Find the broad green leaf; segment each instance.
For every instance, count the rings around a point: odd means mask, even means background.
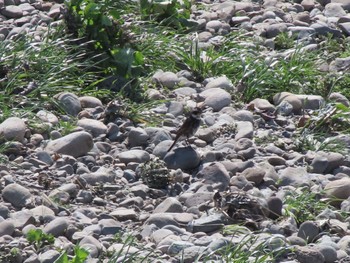
[[[62,253],[59,257],[59,258],[54,261],[54,263],[69,263],[69,261],[68,256],[66,251]]]
[[[115,9],[113,9],[109,11],[109,13],[115,20],[119,20],[120,18],[120,12],[119,12]]]
[[[138,65],[142,65],[144,62],[144,58],[143,54],[139,51],[135,51],[134,54],[135,63]]]
[[[106,15],[102,15],[101,22],[102,25],[107,26],[112,26],[112,22]]]

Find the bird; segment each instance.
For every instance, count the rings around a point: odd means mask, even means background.
[[[185,137],[187,143],[188,143],[188,139],[195,134],[200,126],[201,120],[202,109],[199,107],[195,107],[191,112],[182,125],[178,130],[176,133],[176,136],[173,143],[170,147],[167,152],[171,151],[171,150],[179,139]]]

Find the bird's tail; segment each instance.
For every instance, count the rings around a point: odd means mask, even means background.
[[[167,152],[171,151],[171,150],[175,145],[177,141],[178,140],[174,140],[174,142],[173,143],[167,151]]]

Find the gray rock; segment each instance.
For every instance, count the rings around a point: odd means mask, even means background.
[[[287,27],[286,24],[282,23],[276,23],[278,24],[273,24],[269,25],[266,29],[266,38],[271,38],[275,37],[280,34],[287,31]]]
[[[330,17],[339,17],[347,15],[341,4],[339,3],[330,3],[326,5],[325,8],[324,12],[325,16]]]
[[[200,94],[204,99],[205,97],[204,104],[211,108],[215,111],[219,111],[223,108],[227,106],[231,103],[231,96],[228,92],[223,89],[219,88],[213,88],[202,91]]]
[[[345,96],[340,93],[336,92],[332,92],[329,96],[328,99],[335,102],[340,103],[341,103],[345,106],[348,107],[350,106],[350,102],[349,101]],[[350,27],[350,22],[349,25]]]
[[[172,197],[168,197],[162,202],[154,209],[154,213],[162,213],[167,212],[182,213],[183,211],[183,209],[181,204],[176,198]]]
[[[7,5],[9,6],[5,6],[5,8],[1,10],[1,14],[8,18],[19,18],[23,16],[23,12],[21,8],[17,6],[13,5]]]
[[[252,189],[253,189],[253,184],[246,179],[247,178],[241,175],[235,175],[237,176],[232,176],[230,180],[230,186],[232,186],[236,187],[245,191]]]
[[[209,253],[207,250],[208,249],[204,246],[188,246],[190,247],[185,247],[183,250],[183,255],[181,256],[183,263],[192,263],[196,261],[201,255],[204,259],[205,257],[205,255]]]
[[[92,202],[93,200],[93,195],[91,191],[89,190],[80,190],[77,195],[76,197],[76,201],[80,203],[87,204]]]
[[[49,142],[45,148],[45,150],[49,152],[50,153],[56,153],[69,155],[74,157],[78,157],[84,155],[92,149],[93,145],[93,141],[92,136],[88,133],[83,131],[81,132],[75,132],[60,138],[50,141]]]
[[[235,139],[238,140],[242,138],[247,138],[252,139],[253,137],[254,131],[254,127],[252,123],[247,121],[238,121],[237,123],[236,121],[237,128],[237,132],[235,136]]]
[[[130,150],[120,153],[119,153],[118,157],[120,161],[126,164],[131,163],[129,162],[141,163],[146,162],[150,160],[150,156],[149,153],[143,150]]]
[[[341,30],[344,34],[346,36],[350,36],[350,22],[347,22],[343,23],[339,23],[338,25]]]
[[[309,243],[310,243],[314,242],[316,237],[317,237],[320,232],[320,230],[316,223],[312,221],[305,221],[300,225],[298,233],[298,237],[302,238],[308,242]]]
[[[323,35],[325,36],[329,34],[333,34],[336,37],[341,37],[342,34],[340,30],[336,29],[334,29],[329,26],[325,23],[321,21],[317,21],[317,22],[312,24],[310,27],[314,29],[317,35]]]
[[[258,109],[260,110],[272,112],[275,111],[275,106],[271,104],[268,100],[259,98],[257,98],[255,99],[249,103],[247,107],[253,106]],[[249,112],[252,114],[250,111]]]
[[[169,246],[168,250],[168,254],[171,255],[176,255],[182,251],[186,248],[193,246],[194,245],[190,242],[186,241],[175,241]]]
[[[288,31],[292,32],[293,35],[297,37],[297,39],[303,39],[312,37],[316,32],[316,30],[314,28],[302,26],[291,26],[293,27],[288,27]]]
[[[325,261],[323,262],[328,263],[333,263],[337,261],[337,253],[336,249],[332,246],[330,245],[326,245],[320,244],[316,247],[320,253],[321,252],[322,256],[323,254]]]
[[[130,220],[134,221],[138,219],[137,214],[134,209],[120,208],[118,208],[116,209],[109,214],[117,219],[117,220],[122,221]]]
[[[82,127],[85,130],[91,133],[93,137],[97,137],[103,134],[106,134],[107,132],[107,126],[103,123],[100,121],[92,119],[87,118],[83,118],[83,119],[78,120],[77,125],[78,126]]]
[[[207,83],[205,87],[205,89],[218,88],[220,88],[229,91],[233,91],[234,86],[233,85],[231,81],[225,76],[221,76],[221,77],[214,78]]]
[[[156,245],[160,243],[163,239],[167,237],[167,236],[174,235],[174,232],[168,229],[166,229],[162,228],[157,230],[152,233],[151,237],[154,241],[156,244]]]
[[[159,71],[155,73],[152,78],[154,81],[167,88],[172,89],[179,83],[179,79],[177,75],[175,73],[171,72],[165,72]]]
[[[114,235],[121,231],[122,230],[122,226],[121,223],[113,219],[103,219],[99,220],[99,223],[98,223],[101,229],[101,234],[104,235]]]
[[[302,103],[298,97],[291,93],[287,92],[283,92],[276,94],[273,98],[274,105],[279,105],[282,101],[286,101],[290,104],[292,105],[294,114],[295,113],[298,114],[301,112],[302,107]]]
[[[82,174],[80,177],[81,178],[89,184],[93,185],[109,183],[113,183],[117,175],[115,170],[113,168],[101,167],[95,172]]]
[[[341,178],[343,179],[332,181],[331,181],[325,185],[324,190],[327,196],[333,198],[337,199],[337,203],[338,203],[342,200],[349,198],[350,194],[350,179],[348,178]]]
[[[236,152],[240,152],[240,151],[248,149],[254,145],[253,141],[251,139],[247,138],[242,138],[238,140],[237,140],[234,145],[234,148]]]
[[[282,216],[282,210],[283,204],[282,200],[278,197],[276,196],[272,196],[267,199],[268,210],[269,212],[268,217],[272,219],[276,219]]]
[[[157,214],[153,214],[146,220],[145,225],[149,225],[153,224],[159,228],[163,228],[165,226],[172,225],[179,226],[179,224],[175,221],[173,216],[168,213],[155,213]]]
[[[9,221],[4,221],[0,222],[0,237],[5,236],[3,235],[8,235],[12,236],[13,233],[15,229],[15,227],[13,223]]]
[[[315,173],[323,174],[326,169],[328,165],[328,161],[327,157],[319,155],[318,156],[317,154],[311,163],[310,168],[310,172]]]
[[[133,128],[129,131],[128,136],[128,142],[130,146],[131,147],[140,146],[144,146],[148,143],[149,137],[149,136],[145,130],[143,128],[137,127],[138,128]]]
[[[63,92],[63,93],[56,95],[57,99],[65,111],[69,114],[76,117],[81,110],[81,105],[78,96],[75,95],[75,94],[67,92]]]
[[[302,103],[304,109],[308,109],[313,110],[319,109],[325,105],[325,101],[322,96],[316,95],[294,95],[298,98],[299,98]]]
[[[348,71],[350,67],[350,57],[346,57],[344,58],[337,58],[330,63],[329,68],[330,71],[335,72]]]
[[[348,254],[350,254],[350,236],[348,235],[347,235],[343,237],[338,241],[337,245],[340,247],[338,248],[343,250]]]
[[[51,250],[53,249],[49,250],[39,254],[38,259],[40,263],[52,263],[56,261],[59,258],[60,254],[61,253],[56,250]]]
[[[169,113],[176,117],[183,114],[184,109],[183,104],[183,103],[176,101],[171,101],[169,104],[168,109],[168,113]]]
[[[53,220],[46,225],[43,230],[45,233],[54,235],[56,237],[63,235],[65,235],[64,234],[68,227],[69,223],[67,219],[60,217],[58,217]]]
[[[204,183],[212,185],[213,188],[218,190],[219,191],[224,191],[228,188],[230,180],[230,177],[228,172],[223,164],[216,162],[215,162],[208,165],[203,168],[203,169],[198,172],[196,176],[199,178],[202,178]]]
[[[195,168],[199,165],[200,161],[200,156],[198,152],[194,150],[191,146],[186,147],[176,148],[170,152],[166,154],[163,160],[167,165],[168,168],[172,169],[176,169],[189,170]]]
[[[296,257],[297,260],[301,263],[320,263],[325,261],[324,257],[321,252],[319,252],[316,248],[308,247],[302,247],[298,246],[295,251]]]
[[[180,200],[182,202],[183,202],[185,206],[189,208],[202,205],[209,201],[211,201],[213,197],[214,193],[210,192],[198,192],[194,193],[186,193],[181,195]]]
[[[89,256],[93,258],[97,258],[102,251],[102,245],[97,239],[92,236],[86,236],[79,242],[79,246],[85,249],[89,252]]]
[[[254,123],[254,117],[252,112],[247,110],[240,110],[236,112],[235,112],[233,116],[233,118],[235,121],[239,121],[248,122]]]
[[[214,141],[216,138],[216,131],[211,127],[207,127],[209,128],[200,128],[197,133],[197,137],[202,140],[206,142],[206,143],[210,143]]]
[[[21,142],[23,141],[26,129],[26,125],[24,121],[21,119],[17,117],[12,117],[8,118],[0,124],[0,134],[2,139],[9,140],[13,140]]]
[[[241,175],[243,176],[249,181],[253,182],[256,186],[260,184],[263,180],[266,172],[260,168],[256,167],[251,167],[253,168],[247,168],[247,169],[243,171]]]
[[[192,221],[187,227],[188,231],[195,233],[197,232],[201,232],[208,233],[216,231],[222,228],[226,222],[225,220],[225,216],[222,214],[213,214],[208,216],[204,215],[198,219]]]
[[[10,214],[10,211],[8,207],[4,205],[1,205],[0,203],[0,217],[4,218],[5,219],[9,218]]]
[[[11,203],[13,206],[21,208],[25,206],[29,203],[32,196],[29,190],[26,188],[18,184],[14,183],[12,184],[6,185],[2,191],[2,198],[7,202]]]
[[[310,183],[307,177],[307,173],[305,168],[303,167],[288,167],[284,169],[283,169],[278,172],[280,181],[279,184],[281,186],[290,186],[288,185],[295,186],[300,186],[307,185]]]
[[[30,211],[26,210],[23,210],[19,211],[11,213],[11,220],[16,228],[21,229],[26,226],[28,225],[35,224],[35,219]]]
[[[54,114],[48,111],[44,110],[41,110],[37,112],[36,116],[44,122],[47,122],[53,124],[53,125],[58,124],[59,121],[57,116]]]
[[[82,108],[89,108],[102,107],[103,105],[101,101],[101,100],[92,96],[83,96],[78,98],[80,102]]]

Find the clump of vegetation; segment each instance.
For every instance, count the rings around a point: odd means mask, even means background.
[[[56,263],[84,263],[88,257],[89,253],[88,251],[84,249],[77,245],[74,248],[74,255],[70,257],[66,251],[63,252],[55,262]]]
[[[163,189],[165,188],[171,183],[172,179],[169,171],[166,166],[165,162],[159,159],[159,158],[155,158],[151,160],[140,165],[137,169],[137,174],[142,178],[143,182],[147,184],[149,187],[159,189]]]
[[[293,217],[296,221],[298,225],[306,221],[313,221],[317,215],[331,206],[326,202],[321,199],[321,195],[314,193],[307,189],[298,193],[294,192],[290,192],[285,196],[284,201],[284,207],[285,215]]]
[[[53,235],[44,233],[41,229],[32,229],[30,230],[29,230],[26,236],[27,239],[30,244],[34,245],[34,248],[38,251],[47,245],[51,245],[53,244],[55,239]]]

